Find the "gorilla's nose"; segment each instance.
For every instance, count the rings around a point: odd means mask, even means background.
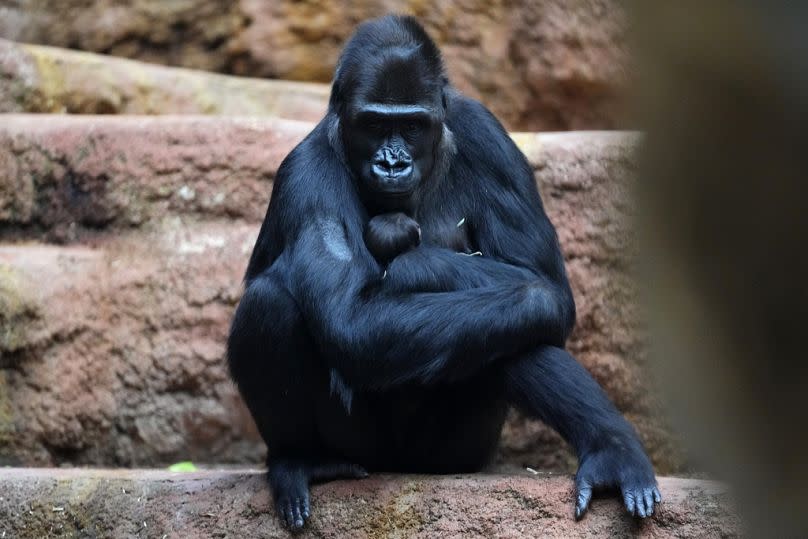
[[[385,176],[391,179],[396,179],[409,174],[412,168],[412,159],[408,153],[402,149],[397,149],[385,148],[377,153],[374,159],[373,166],[374,173],[380,176]]]

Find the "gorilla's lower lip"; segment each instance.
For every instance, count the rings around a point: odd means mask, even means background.
[[[406,190],[398,190],[384,189],[372,188],[372,191],[377,195],[393,198],[400,198],[408,196],[412,194],[414,190],[414,187]]]
[[[369,185],[370,189],[375,195],[391,197],[403,197],[411,195],[415,189],[416,185],[406,188],[396,188],[382,184],[383,185]],[[373,182],[379,184],[380,182]]]

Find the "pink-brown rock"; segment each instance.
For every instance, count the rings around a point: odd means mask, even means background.
[[[264,449],[224,370],[223,353],[229,321],[241,291],[242,274],[269,199],[271,183],[281,159],[312,125],[281,120],[198,117],[104,117],[8,115],[0,125],[0,242],[0,313],[0,463],[43,465],[63,463],[139,465],[162,464],[189,458],[202,462],[258,462]],[[634,292],[628,268],[632,250],[630,185],[637,135],[617,132],[584,132],[561,134],[514,134],[531,161],[550,216],[557,226],[578,306],[578,325],[569,346],[636,425],[659,471],[680,470],[684,464],[660,413],[644,363],[643,331],[636,319]],[[541,424],[513,415],[505,428],[498,461],[539,468],[573,470],[574,460],[559,437]]]
[[[272,119],[179,117],[4,115],[0,124],[0,222],[40,230],[70,239],[73,232],[88,229],[136,227],[168,214],[215,218],[242,219],[255,223],[263,219],[275,171],[283,158],[313,127],[307,123]]]
[[[565,129],[602,129],[625,125],[620,110],[628,68],[625,34],[626,24],[622,4],[616,0],[520,0],[512,1],[454,0],[439,2],[408,1],[392,4],[384,0],[345,2],[334,0],[315,2],[248,0],[192,0],[181,2],[158,2],[143,0],[110,4],[106,2],[18,0],[0,9],[0,37],[12,40],[81,49],[152,62],[251,76],[329,82],[339,51],[359,22],[394,11],[416,15],[444,51],[450,76],[460,89],[484,101],[510,128],[532,130]]]
[[[85,244],[64,247],[35,243],[0,246],[0,303],[23,306],[0,318],[4,328],[0,348],[0,463],[48,465],[64,462],[128,466],[165,463],[189,458],[198,462],[260,462],[265,451],[224,367],[223,353],[229,321],[241,292],[241,276],[255,236],[255,225],[186,222],[180,217],[169,217],[132,233],[105,235]]]
[[[715,482],[661,477],[659,485],[665,499],[653,517],[640,523],[627,515],[616,499],[595,499],[586,518],[576,523],[572,517],[572,480],[566,476],[531,475],[522,473],[507,475],[439,476],[375,476],[359,481],[339,481],[312,488],[313,515],[301,537],[335,538],[438,537],[566,538],[571,537],[728,538],[740,536],[741,526],[725,488]],[[289,537],[274,517],[264,475],[257,471],[208,471],[184,474],[147,470],[0,469],[0,533],[12,537],[206,537]]]

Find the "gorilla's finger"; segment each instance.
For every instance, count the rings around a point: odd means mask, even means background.
[[[654,512],[653,488],[646,488],[643,492],[643,496],[645,503],[646,511],[646,515],[650,517]]]
[[[653,491],[654,499],[656,503],[661,503],[662,499],[660,491],[659,492],[658,487],[654,487]]]
[[[624,490],[623,494],[624,498],[624,503],[627,510],[632,516],[636,515],[635,501],[635,497],[633,491],[629,490]]]
[[[303,498],[302,516],[306,521],[310,516],[310,500],[309,495],[310,494],[306,493]]]
[[[641,518],[645,518],[647,516],[644,502],[641,490],[637,489],[637,490],[632,491],[635,502],[636,514],[638,516]]]
[[[370,475],[368,471],[363,466],[357,465],[353,465],[353,477],[360,479],[366,478]]]
[[[588,486],[583,486],[578,489],[578,493],[577,498],[575,512],[575,519],[580,520],[588,508],[592,495],[592,488]]]
[[[291,500],[287,500],[284,505],[282,513],[286,526],[291,529],[293,526],[294,521],[292,511],[292,507]]]
[[[293,527],[297,529],[302,528],[304,524],[304,519],[301,513],[301,507],[303,504],[302,500],[298,499],[292,504]]]

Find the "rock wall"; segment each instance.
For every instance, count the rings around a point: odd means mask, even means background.
[[[289,0],[189,0],[181,2],[63,0],[59,2],[13,0],[0,7],[0,38],[92,51],[152,62],[243,75],[306,81],[329,82],[341,46],[360,21],[394,11],[415,14],[443,49],[451,78],[461,90],[486,103],[509,128],[527,130],[599,129],[622,126],[621,97],[627,76],[624,12],[618,0],[520,0],[423,2],[419,0],[392,3],[386,0],[305,2]]]
[[[5,115],[0,130],[0,464],[37,465],[61,464],[158,465],[189,458],[201,462],[259,462],[265,450],[224,369],[223,353],[228,324],[241,292],[241,278],[267,204],[274,175],[283,156],[311,129],[311,124],[280,120],[213,117],[150,117]],[[683,464],[659,413],[645,369],[641,327],[636,320],[634,291],[629,276],[633,242],[629,196],[637,135],[617,132],[581,132],[562,134],[514,134],[532,164],[549,215],[558,229],[578,307],[578,326],[569,345],[638,428],[660,473],[678,470]],[[574,461],[561,440],[547,428],[513,414],[503,434],[499,461],[542,468],[569,470]]]

